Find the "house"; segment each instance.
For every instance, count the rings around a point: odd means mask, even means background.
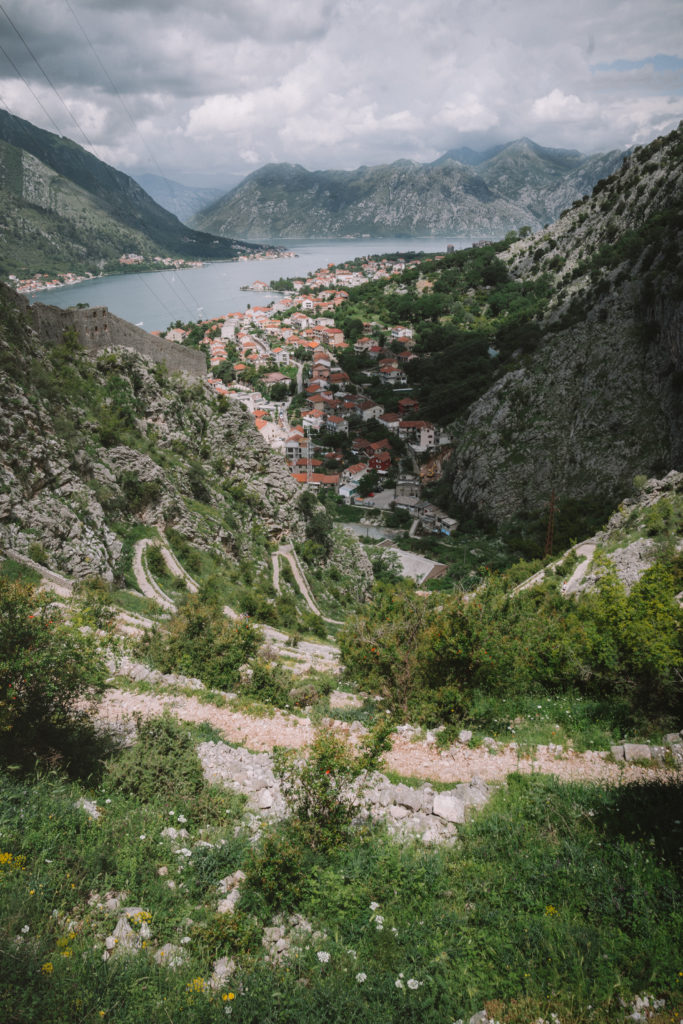
[[[187,331],[180,328],[173,328],[165,333],[165,338],[166,340],[178,343],[182,343],[187,335]]]
[[[414,397],[407,396],[400,399],[398,403],[398,409],[404,418],[408,418],[410,416],[415,414],[419,409],[419,403]]]
[[[368,465],[371,470],[376,470],[380,475],[385,475],[390,471],[392,462],[391,455],[389,452],[382,450],[383,451],[374,452],[369,458]]]
[[[323,487],[330,487],[336,491],[339,488],[340,478],[338,474],[309,473],[293,473],[292,475],[295,480],[302,485],[306,485],[312,489],[317,490]]]
[[[324,413],[320,410],[310,410],[302,414],[302,422],[303,426],[313,430],[319,431],[324,426]]]
[[[400,422],[402,418],[399,413],[383,413],[377,420],[393,432],[398,432]]]
[[[402,420],[399,425],[399,437],[407,442],[415,451],[422,452],[438,447],[440,440],[440,431],[432,424],[425,421],[420,421]]]
[[[325,424],[328,431],[338,433],[348,433],[348,422],[343,417],[336,415],[327,415],[325,419]]]
[[[371,419],[378,419],[384,412],[384,407],[377,403],[368,399],[359,403],[358,409],[361,417],[365,422]]]
[[[363,476],[368,472],[368,466],[363,463],[358,463],[348,467],[341,472],[341,484],[358,483]]]

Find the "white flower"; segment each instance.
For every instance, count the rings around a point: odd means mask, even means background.
[[[105,801],[105,804],[109,804],[111,803],[111,799],[109,798],[108,797]]]
[[[365,982],[367,978],[367,975],[363,972],[359,972],[356,976],[356,980],[358,984],[361,984]]]
[[[30,926],[28,925],[24,925],[21,929],[21,933],[23,934],[27,934],[30,930]]]
[[[357,954],[355,950],[351,949],[347,949],[347,954],[351,956],[354,960],[355,959],[357,958]]]
[[[376,923],[380,925],[383,925],[384,921],[384,917],[381,915],[376,915],[374,919],[375,919]]]
[[[398,934],[398,930],[396,927],[392,927],[391,931],[392,931],[393,934],[397,936]]]
[[[177,821],[182,824],[186,823],[187,819],[184,815],[180,814],[179,814],[177,818]]]
[[[330,958],[330,953],[325,951],[318,951],[316,955],[318,959],[321,963],[325,963],[329,962]]]
[[[407,987],[412,990],[416,990],[419,987],[420,983],[418,980],[410,978],[407,982]]]
[[[379,909],[379,903],[378,903],[374,901],[370,903],[369,908],[373,911]]]
[[[377,924],[376,925],[376,930],[378,931],[382,931],[383,929],[383,924],[379,923]]]
[[[404,984],[401,978],[400,977],[395,980],[395,987],[398,989],[402,989],[404,988]]]
[[[175,815],[175,811],[171,810],[170,812],[169,810],[169,815],[172,817],[176,816]]]
[[[139,838],[141,839],[139,840],[144,840],[146,839],[146,835],[145,834],[141,834]]]
[[[190,943],[192,939],[188,936],[184,936],[184,937],[180,939],[180,943],[185,945]]]

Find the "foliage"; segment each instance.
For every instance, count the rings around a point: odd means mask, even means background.
[[[201,593],[189,595],[182,608],[172,618],[167,631],[148,634],[142,642],[143,651],[162,672],[176,672],[201,678],[207,687],[226,690],[235,689],[239,681],[238,668],[255,655],[260,638],[257,631],[247,619],[234,620],[226,618],[219,604],[205,598]]]
[[[205,785],[201,764],[196,754],[192,737],[167,711],[162,717],[145,719],[138,715],[136,719],[136,743],[110,762],[107,773],[108,783],[115,790],[145,802],[162,801],[187,805],[199,797]]]
[[[67,624],[48,596],[36,593],[34,586],[0,577],[0,730],[3,735],[2,749],[5,756],[29,756],[63,748],[70,734],[88,719],[88,701],[104,687],[104,668],[92,637]]]
[[[348,840],[361,785],[356,784],[361,776],[376,769],[380,756],[389,746],[387,741],[391,726],[381,721],[366,738],[364,746],[356,753],[340,735],[329,729],[319,729],[304,761],[296,751],[276,748],[274,756],[275,772],[279,778],[285,801],[299,824],[305,844],[316,850],[329,850]]]
[[[676,722],[683,713],[683,612],[674,597],[677,577],[661,563],[646,572],[627,595],[610,562],[604,563],[597,590],[574,601],[563,598],[555,581],[511,595],[509,580],[494,577],[470,600],[441,594],[438,608],[404,586],[378,586],[371,604],[350,621],[340,634],[340,647],[347,672],[387,698],[393,708],[412,712],[430,723],[467,719],[474,694],[484,693],[501,697],[533,693],[559,693],[573,690],[586,696],[625,702],[634,718],[644,716]]]

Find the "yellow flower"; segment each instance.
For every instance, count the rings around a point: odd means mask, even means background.
[[[45,974],[51,974],[53,971],[53,964],[50,962],[45,962],[41,968],[41,972]]]
[[[558,912],[554,906],[550,905],[549,905],[545,907],[545,915],[548,916],[556,915]]]
[[[67,949],[62,952],[62,956],[67,958],[72,956],[73,955],[73,951],[71,949]]]
[[[230,1000],[234,1000],[235,998],[235,994],[231,992],[229,993],[228,994],[228,999]]]
[[[188,991],[192,991],[199,992],[203,991],[204,987],[204,979],[201,977],[196,977],[189,983],[188,983],[186,987]]]

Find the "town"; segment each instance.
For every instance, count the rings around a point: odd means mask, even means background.
[[[21,278],[13,274],[8,275],[7,281],[15,291],[21,294],[30,294],[77,284],[86,281],[120,272],[129,272],[132,267],[138,271],[161,270],[177,270],[202,267],[204,263],[200,260],[189,260],[177,257],[163,256],[148,257],[138,253],[132,252],[123,254],[101,269],[99,275],[88,271],[79,274],[74,272],[65,272],[52,275],[45,273],[37,273],[27,278]],[[293,257],[295,253],[274,248],[268,248],[237,257],[237,262],[254,261],[287,257]]]
[[[244,290],[269,293],[284,286],[279,298],[267,306],[254,306],[195,324],[174,324],[163,334],[167,340],[204,347],[208,357],[209,381],[217,394],[240,402],[254,418],[255,426],[268,445],[283,454],[294,478],[306,489],[333,491],[346,504],[389,512],[402,511],[411,533],[450,535],[458,527],[454,519],[421,496],[423,485],[429,482],[452,440],[447,431],[420,417],[419,402],[408,385],[406,366],[417,358],[412,327],[364,321],[363,334],[351,342],[335,324],[334,313],[350,297],[347,290],[371,280],[392,278],[420,262],[386,258],[326,267],[305,278],[278,282],[255,281]],[[438,562],[408,567],[419,581],[439,575]],[[352,352],[356,368],[352,378],[343,366]],[[382,402],[371,395],[380,388]]]

